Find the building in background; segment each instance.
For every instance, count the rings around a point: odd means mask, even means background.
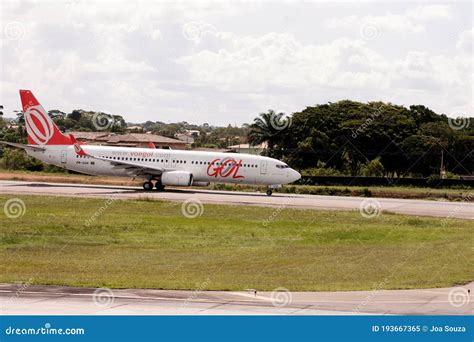
[[[194,143],[195,140],[193,136],[185,133],[177,133],[173,136],[176,138],[189,144],[190,144]]]
[[[67,134],[72,134],[76,139],[78,141],[81,143],[91,145],[106,145],[107,141],[107,140],[112,136],[110,135],[115,133],[105,132],[91,132],[73,131],[69,131],[71,132],[67,132]]]
[[[267,144],[263,143],[259,145],[251,145],[247,143],[243,143],[245,144],[240,144],[229,146],[228,145],[228,149],[234,150],[238,153],[245,153],[249,154],[260,155],[266,148],[267,150]]]
[[[78,141],[85,144],[94,145],[102,145],[126,147],[154,148],[184,150],[190,147],[190,143],[185,142],[177,139],[174,139],[158,135],[146,133],[140,133],[118,134],[107,132],[67,132],[73,134]]]

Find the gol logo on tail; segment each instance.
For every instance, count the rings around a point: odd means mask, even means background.
[[[29,136],[36,144],[41,145],[45,145],[53,137],[54,133],[54,126],[52,121],[47,114],[43,112],[39,106],[29,107],[26,111],[24,115],[25,122],[27,130]]]

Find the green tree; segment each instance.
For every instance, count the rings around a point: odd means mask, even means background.
[[[381,177],[383,176],[385,171],[384,167],[380,161],[381,160],[377,158],[372,160],[365,165],[361,168],[361,175],[366,176],[377,177]]]
[[[281,139],[288,127],[284,120],[285,113],[277,113],[273,110],[269,110],[268,112],[259,114],[259,117],[255,118],[253,123],[249,127],[248,139],[251,145],[258,145],[263,143],[267,144],[270,153],[278,146],[281,141]]]

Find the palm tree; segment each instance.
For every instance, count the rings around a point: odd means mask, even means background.
[[[284,113],[277,113],[273,110],[268,110],[268,112],[259,114],[259,117],[255,118],[253,123],[249,126],[250,130],[248,135],[249,139],[249,143],[252,145],[258,145],[263,143],[267,143],[268,149],[271,151],[279,142],[281,138],[282,133],[285,129],[289,127],[290,122],[289,118],[283,120]]]

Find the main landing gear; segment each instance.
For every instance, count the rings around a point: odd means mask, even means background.
[[[143,182],[143,189],[146,191],[152,191],[154,187],[156,187],[157,191],[164,191],[165,187],[161,182],[160,180],[156,181],[155,186],[154,186],[150,179],[150,181]]]
[[[266,191],[267,196],[271,196],[273,192],[271,191],[273,190],[269,189]]]
[[[143,189],[146,191],[151,191],[153,188],[153,183],[150,181],[146,181],[148,182],[144,182],[143,185]]]

